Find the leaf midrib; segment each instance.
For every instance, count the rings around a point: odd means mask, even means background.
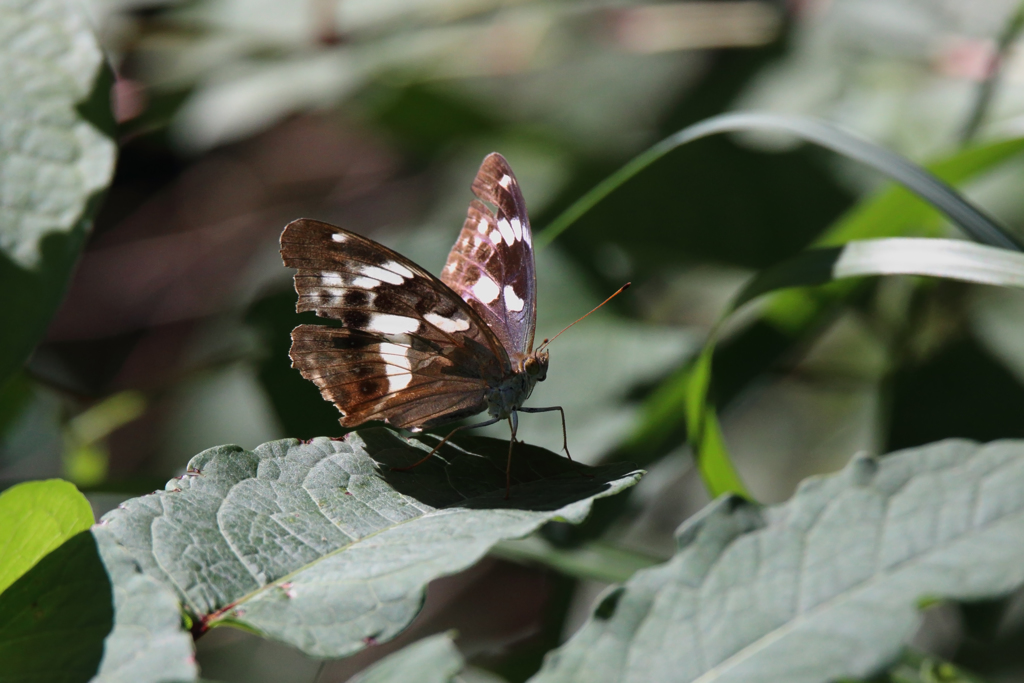
[[[361,537],[328,553],[294,570],[259,587],[222,607],[205,615],[222,613],[222,615],[210,620],[207,624],[212,627],[216,622],[231,618],[229,614],[233,608],[262,595],[265,592],[287,582],[318,564],[330,558],[389,531],[400,528],[408,523],[415,522],[431,517],[438,517],[445,514],[461,514],[465,511],[473,511],[469,508],[433,508],[421,515],[397,522]],[[500,513],[519,512],[532,512],[528,510],[518,510],[502,508],[495,508],[483,511]],[[611,485],[634,474],[629,472],[607,482]],[[566,505],[550,512],[553,518]],[[542,477],[542,480],[547,480],[551,477]],[[471,500],[464,496],[464,500]],[[225,543],[229,540],[224,537]]]

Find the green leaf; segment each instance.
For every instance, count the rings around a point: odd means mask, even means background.
[[[95,541],[89,532],[81,532],[45,557],[4,591],[0,597],[0,682],[76,683],[88,681],[96,671],[103,654],[103,639],[111,630],[113,612],[109,580],[98,555]]]
[[[925,598],[976,600],[1009,594],[1024,582],[1024,441],[1001,441],[982,446],[963,440],[950,440],[877,458],[857,457],[839,474],[805,480],[790,502],[766,508],[735,497],[722,497],[677,530],[678,552],[667,564],[638,572],[629,582],[608,592],[595,606],[591,618],[567,644],[550,654],[532,683],[658,681],[825,683],[843,678],[871,676],[894,661],[920,621],[918,606]]]
[[[427,582],[471,566],[500,540],[524,537],[549,520],[582,521],[596,498],[612,495],[636,482],[641,473],[624,464],[595,468],[576,467],[558,455],[521,443],[514,446],[511,498],[505,499],[505,471],[509,442],[480,438],[463,438],[411,472],[391,469],[413,464],[429,451],[426,445],[382,429],[366,429],[335,441],[321,436],[306,445],[293,439],[270,442],[250,451],[230,446],[213,448],[194,457],[185,476],[168,484],[167,490],[129,501],[103,518],[103,526],[148,575],[173,588],[195,623],[195,633],[217,625],[234,625],[289,643],[316,657],[341,657],[397,635],[419,612]]]
[[[100,669],[90,683],[165,683],[169,681],[195,681],[198,676],[192,637],[183,627],[178,600],[171,589],[143,573],[128,551],[119,545],[102,521],[91,530],[104,566],[113,586],[114,628],[105,641]]]
[[[705,348],[695,364],[681,379],[686,388],[686,414],[688,437],[697,455],[697,461],[705,483],[713,497],[729,492],[750,497],[731,463],[715,410],[708,400],[713,354],[719,331],[727,318],[745,304],[768,292],[793,287],[825,284],[833,280],[871,276],[900,274],[937,277],[979,284],[1024,288],[1024,253],[957,240],[914,238],[888,238],[850,242],[841,248],[810,250],[760,273],[751,279],[734,299],[708,338]]]
[[[351,679],[350,683],[448,683],[454,682],[464,666],[464,660],[448,634],[439,634],[418,641],[386,657]]]
[[[53,480],[29,482],[14,486],[0,494],[0,594],[42,558],[79,532],[88,529],[94,520],[90,505],[83,495],[69,481]]]
[[[59,304],[88,231],[91,216],[113,173],[116,146],[104,130],[112,128],[109,100],[110,76],[82,6],[68,0],[0,0],[0,229],[0,290],[5,293],[0,315],[0,382],[4,381],[25,361]]]

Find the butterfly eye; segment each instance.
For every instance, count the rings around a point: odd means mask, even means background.
[[[538,354],[529,356],[524,363],[524,369],[529,376],[537,378],[537,381],[543,381],[546,376],[548,361],[546,352],[543,351]]]

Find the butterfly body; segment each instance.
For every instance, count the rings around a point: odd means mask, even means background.
[[[532,392],[537,382],[545,380],[550,357],[546,350],[540,350],[513,361],[513,372],[495,386],[489,388],[485,396],[489,416],[502,420],[521,408]]]
[[[341,413],[340,423],[348,428],[375,419],[414,432],[487,411],[491,423],[509,418],[515,430],[516,416],[538,382],[546,377],[549,359],[546,348],[533,349],[536,314],[536,279],[531,230],[522,194],[507,161],[497,153],[486,157],[471,187],[478,198],[471,202],[463,227],[439,279],[405,257],[365,237],[319,221],[300,219],[288,224],[281,237],[281,252],[285,265],[296,269],[297,309],[340,321],[341,327],[301,325],[292,332],[291,360],[304,377],[313,381]]]

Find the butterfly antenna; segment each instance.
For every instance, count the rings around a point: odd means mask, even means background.
[[[538,351],[547,346],[563,333],[574,325],[578,323],[591,314],[606,304],[631,286],[631,282],[627,282],[614,293],[590,311],[569,325],[564,328],[551,339],[544,339],[538,348]]]

